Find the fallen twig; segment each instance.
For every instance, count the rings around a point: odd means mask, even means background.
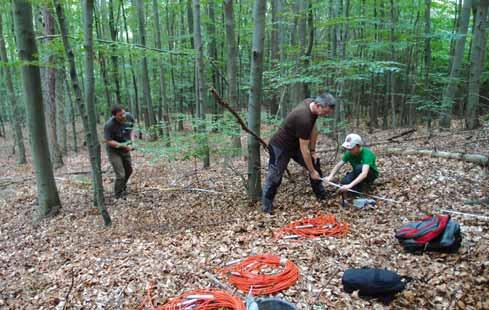
[[[68,302],[68,298],[73,288],[74,284],[74,274],[72,269],[71,276],[71,283],[68,291],[66,295],[65,296],[65,301],[63,306],[63,310],[65,309]]]
[[[312,304],[316,304],[318,302],[321,295],[324,290],[329,284],[335,276],[339,273],[340,269],[336,269],[331,275],[326,283],[317,294]]]
[[[192,191],[209,193],[216,194],[221,194],[224,192],[220,192],[213,190],[195,188],[177,187],[172,187],[168,188],[143,188],[146,190],[165,191]]]
[[[416,132],[416,128],[415,128],[408,130],[401,133],[397,135],[391,137],[386,140],[390,141],[394,141],[393,140],[404,136],[409,135],[415,132]]]

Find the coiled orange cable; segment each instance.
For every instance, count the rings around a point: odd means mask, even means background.
[[[147,295],[142,306],[148,303],[150,304],[152,310],[183,310],[187,309],[198,310],[209,310],[222,309],[241,310],[245,310],[244,303],[239,298],[232,295],[227,292],[214,289],[205,289],[190,291],[183,294],[171,300],[167,303],[161,306],[154,306],[151,295],[152,288],[148,286]]]
[[[299,269],[294,263],[289,260],[282,259],[277,256],[266,254],[267,255],[251,256],[240,262],[234,265],[221,269],[220,272],[228,276],[228,281],[243,292],[249,292],[252,287],[252,295],[265,295],[277,293],[286,289],[295,284],[299,277]],[[264,269],[275,269],[280,267],[283,268],[281,271],[269,274],[263,274]]]
[[[284,235],[289,233],[289,237],[298,237],[313,238],[323,236],[332,236],[341,237],[346,235],[349,230],[349,225],[344,222],[338,222],[335,216],[331,214],[321,215],[314,218],[306,218],[294,221],[279,230],[277,237],[288,238]]]

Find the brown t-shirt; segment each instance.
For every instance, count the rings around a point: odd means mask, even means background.
[[[300,150],[299,139],[309,140],[317,118],[317,115],[311,112],[310,107],[310,103],[314,101],[311,99],[306,99],[303,103],[299,104],[294,110],[289,113],[279,129],[272,137],[269,142],[269,143],[286,150],[291,151]]]

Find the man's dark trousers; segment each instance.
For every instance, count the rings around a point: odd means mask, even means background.
[[[362,192],[367,189],[370,185],[375,179],[376,178],[372,168],[370,168],[367,177],[361,182],[352,188],[354,190],[360,192]],[[360,165],[356,165],[352,171],[346,174],[346,176],[341,180],[341,184],[349,184],[355,180],[362,172],[363,166],[362,164],[358,164]]]
[[[121,197],[126,192],[127,186],[127,182],[133,170],[132,168],[131,157],[129,152],[125,152],[113,150],[109,148],[107,150],[108,158],[114,170],[116,177],[114,184],[114,191],[115,197]]]
[[[303,167],[307,168],[301,152],[300,150],[292,151],[288,151],[273,145],[268,145],[269,155],[269,162],[268,171],[263,190],[262,203],[263,201],[263,211],[270,213],[272,210],[272,205],[274,198],[281,183],[284,171],[285,171],[290,160],[292,159]],[[311,186],[316,196],[319,200],[326,198],[326,192],[322,184],[322,181],[310,179]],[[315,163],[313,159],[313,163],[314,167],[321,177],[323,176],[320,167],[319,158]]]

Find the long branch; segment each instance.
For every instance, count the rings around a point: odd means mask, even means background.
[[[221,98],[217,91],[214,87],[211,87],[210,90],[214,97],[217,103],[230,112],[236,119],[239,124],[243,130],[250,134],[254,137],[262,144],[263,148],[267,149],[268,148],[268,144],[260,137],[254,132],[250,129],[248,127],[243,120],[235,110],[226,102]]]

